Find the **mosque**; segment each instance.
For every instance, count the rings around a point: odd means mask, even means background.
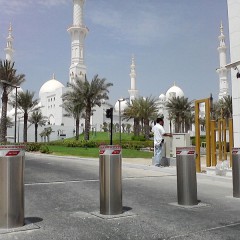
[[[66,113],[62,107],[62,94],[69,90],[63,84],[55,78],[55,74],[53,74],[52,78],[44,83],[39,90],[39,97],[42,114],[48,118],[48,126],[43,127],[39,127],[39,134],[45,127],[50,127],[54,130],[50,137],[51,140],[54,140],[65,137],[70,137],[74,136],[75,128],[75,124],[74,119],[70,117],[66,117]],[[67,30],[71,38],[71,61],[69,69],[69,82],[73,83],[76,78],[84,79],[86,72],[86,67],[84,61],[84,43],[88,33],[88,29],[84,23],[84,6],[85,0],[73,0],[73,23]],[[106,117],[106,109],[112,107],[114,108],[113,122],[118,122],[122,111],[127,107],[127,101],[131,101],[138,97],[139,93],[136,86],[136,67],[134,55],[132,57],[130,67],[130,88],[128,91],[129,95],[129,99],[122,99],[119,95],[119,100],[114,104],[103,102],[101,107],[97,107],[93,110],[93,114],[91,118],[91,127],[96,131],[101,131],[104,122],[110,122]],[[228,79],[228,72],[230,68],[226,66],[227,62],[225,39],[222,23],[220,27],[219,45],[218,49],[219,55],[220,65],[217,71],[219,78],[219,99],[220,99],[229,94]],[[163,114],[165,117],[165,125],[166,131],[170,131],[170,127],[169,120],[166,118],[167,114],[165,107],[166,102],[173,97],[184,97],[184,91],[174,83],[165,93],[161,93],[159,97],[159,114]],[[12,27],[10,24],[7,40],[7,45],[5,49],[6,59],[13,61],[13,44]],[[18,114],[18,141],[22,142],[22,123],[21,114]],[[34,141],[33,127],[32,125],[28,131],[28,141]],[[8,116],[14,119],[14,109],[10,106],[8,106]],[[14,128],[8,130],[8,135],[13,135]],[[84,122],[82,119],[80,130],[83,130],[84,126]],[[15,97],[14,91],[10,95],[10,97]],[[237,117],[240,118],[240,111]],[[231,41],[231,31],[230,33],[230,43]],[[22,91],[22,89],[18,89],[18,91]],[[240,40],[239,42],[239,47],[240,48]],[[240,53],[240,49],[237,52]]]

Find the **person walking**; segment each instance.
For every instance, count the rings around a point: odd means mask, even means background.
[[[164,125],[164,121],[163,118],[157,118],[156,123],[152,129],[152,131],[154,135],[154,160],[155,166],[159,167],[163,167],[163,164],[161,164],[162,157],[161,153],[162,153],[163,142],[164,142],[163,136],[167,136],[172,137],[172,134],[170,133],[166,133],[163,126]]]

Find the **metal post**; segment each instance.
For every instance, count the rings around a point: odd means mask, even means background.
[[[205,104],[205,110],[206,126],[206,166],[209,167],[211,166],[211,153],[210,136],[210,99],[208,98],[204,100]]]
[[[197,101],[195,101],[195,136],[196,152],[197,155],[196,160],[196,170],[197,172],[201,172],[201,168],[200,155],[200,135],[199,118],[199,102]]]
[[[226,119],[223,119],[223,131],[222,129],[223,133],[222,132],[223,136],[223,152],[224,160],[227,160],[227,145],[226,141],[227,143],[226,132]]]
[[[229,146],[230,152],[233,147],[233,119],[231,119],[233,118],[229,119]],[[230,166],[232,166],[232,154],[230,154]]]
[[[15,123],[14,128],[15,126],[14,131],[14,143],[16,143],[16,139],[17,125],[17,88],[19,87],[15,86],[16,90],[15,95]]]
[[[211,152],[212,166],[216,166],[217,163],[216,158],[216,132],[215,130],[216,122],[215,120],[211,120]]]
[[[109,108],[111,109],[111,115],[110,122],[111,126],[110,129],[110,145],[112,145],[113,141],[113,108]]]
[[[233,189],[233,197],[240,198],[240,148],[233,148],[232,151],[232,171]]]
[[[4,229],[20,227],[24,225],[24,161],[25,155],[24,146],[20,146],[18,145],[14,146],[8,145],[0,146],[0,180],[1,178],[0,185],[0,228],[6,228]]]
[[[178,204],[181,205],[197,205],[198,203],[197,196],[197,192],[196,171],[196,165],[195,160],[196,156],[194,147],[178,148],[177,146],[176,151],[176,155],[177,177],[177,188]]]
[[[121,101],[123,100],[119,99],[119,143],[121,146]]]
[[[219,147],[218,145],[219,153],[219,160],[222,161],[222,121],[220,118],[218,121],[218,141]]]
[[[114,215],[121,214],[123,209],[122,208],[122,167],[121,146],[100,146],[99,159],[99,169],[100,191],[100,214],[109,215]]]

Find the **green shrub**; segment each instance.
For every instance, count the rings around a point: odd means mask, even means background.
[[[144,135],[141,135],[137,136],[133,136],[132,135],[131,140],[136,141],[146,141],[146,140]]]
[[[42,145],[40,148],[40,152],[43,153],[50,153],[50,151],[47,145]]]
[[[192,145],[195,146],[196,144],[196,137],[195,136],[190,138],[191,140]],[[200,136],[200,146],[202,142],[206,142],[206,136]]]
[[[40,143],[32,143],[30,142],[26,144],[26,148],[25,148],[27,152],[38,151],[41,149],[39,148],[43,145]]]

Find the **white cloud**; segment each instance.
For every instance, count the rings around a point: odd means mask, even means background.
[[[90,19],[93,24],[98,25],[108,30],[107,34],[116,40],[121,41],[127,41],[133,44],[140,45],[150,45],[154,42],[158,41],[164,37],[167,31],[172,31],[168,28],[174,20],[173,16],[160,16],[160,14],[157,14],[157,10],[153,6],[146,4],[136,4],[135,9],[129,8],[124,7],[120,9],[115,5],[105,5],[102,1],[101,4],[95,5],[92,4],[89,9],[90,13],[87,15]]]
[[[21,13],[29,7],[35,5],[41,5],[45,7],[49,7],[66,4],[70,1],[68,0],[0,0],[0,7],[1,11],[7,14],[11,15]]]
[[[68,0],[39,0],[37,3],[44,6],[49,7],[60,5],[66,4],[70,1]]]

